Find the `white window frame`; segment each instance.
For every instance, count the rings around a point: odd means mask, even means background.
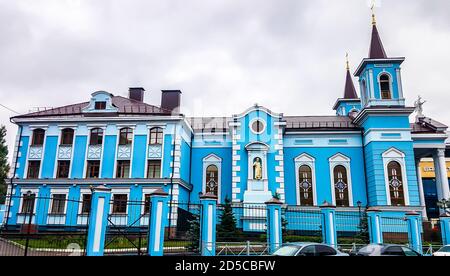
[[[158,188],[143,188],[142,191],[142,201],[144,204],[142,204],[141,209],[141,215],[144,215],[145,208],[145,197],[146,195],[150,195],[154,193],[157,189]],[[151,208],[149,212],[151,213]]]
[[[38,198],[39,193],[39,189],[31,189],[23,188],[21,189],[20,198],[21,198],[20,201],[18,213],[22,214],[22,210],[24,198],[24,194],[25,194],[29,191],[32,193],[30,194],[35,194],[35,199],[33,211],[33,215],[36,215],[36,210]]]
[[[410,206],[409,191],[406,168],[405,154],[401,151],[393,147],[389,149],[382,154],[384,171],[385,181],[386,195],[387,205],[391,207],[392,203],[390,196],[390,192],[389,179],[387,167],[390,162],[395,161],[399,163],[401,167],[402,171],[403,193],[404,191],[405,206]]]
[[[249,127],[252,133],[256,135],[260,135],[264,133],[265,132],[267,128],[267,124],[266,121],[261,118],[257,117],[257,118],[252,119],[249,124]],[[262,123],[263,127],[261,131],[259,132],[254,131],[252,125],[253,127],[253,123],[255,122],[258,121]]]
[[[83,195],[87,194],[91,194],[92,197],[92,193],[90,189],[88,188],[83,188],[81,189],[80,190],[80,194],[78,210],[77,216],[86,216],[86,214],[82,214],[81,212],[82,212],[83,199]],[[92,198],[91,196],[91,200],[92,202]]]
[[[67,215],[68,199],[69,189],[51,189],[50,196],[50,201],[48,215],[53,215],[58,216]],[[52,214],[51,212],[53,204],[53,199],[54,201],[53,195],[54,195],[57,194],[65,195],[65,200],[64,213],[62,214]]]
[[[383,71],[379,73],[377,78],[378,82],[378,86],[380,94],[380,100],[384,100],[387,101],[392,100],[396,100],[394,99],[393,88],[393,76],[387,71]],[[381,76],[384,76],[382,75],[387,75],[389,78],[390,96],[392,97],[389,99],[384,99],[382,98],[381,89]]]
[[[351,159],[348,157],[340,153],[338,153],[329,158],[330,172],[330,181],[331,187],[332,203],[335,207],[336,205],[336,199],[334,177],[334,171],[335,167],[340,165],[346,168],[347,172],[348,187],[349,203],[349,207],[354,207],[353,198],[352,184],[351,163]]]
[[[305,165],[309,167],[310,167],[312,174],[312,178],[313,200],[313,205],[316,206],[318,205],[317,200],[316,178],[315,173],[315,158],[309,155],[309,154],[304,153],[295,158],[295,171],[296,181],[295,185],[296,189],[296,201],[298,206],[301,206],[301,201],[299,184],[300,178],[299,171],[300,167],[304,166]]]
[[[112,215],[124,215],[122,214],[114,214],[113,211],[114,195],[119,194],[126,194],[127,196],[127,202],[130,200],[130,189],[112,189],[111,194],[111,198],[109,214]],[[127,203],[126,211],[125,215],[126,214],[128,216],[129,209]]]
[[[204,158],[203,159],[202,181],[202,193],[205,194],[206,192],[206,172],[207,168],[211,165],[215,165],[217,167],[218,171],[218,181],[217,186],[218,184],[217,192],[218,196],[218,202],[221,202],[221,172],[222,158],[214,154],[210,154]]]

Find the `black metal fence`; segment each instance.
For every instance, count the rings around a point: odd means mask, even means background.
[[[173,202],[169,204],[169,224],[165,233],[164,246],[164,255],[196,255],[200,254],[201,248],[200,242],[201,224],[200,220],[201,216],[202,206],[201,204]]]
[[[13,200],[16,209],[13,216],[13,210],[9,209],[6,213],[5,223],[0,230],[0,256],[78,256],[86,254],[86,248],[88,220],[83,224],[77,224],[77,218],[83,209],[83,202],[61,196],[39,197],[31,193],[20,196],[9,196],[5,198],[6,202]],[[85,213],[88,217],[90,208],[87,208]]]
[[[323,242],[322,229],[323,214],[321,213],[320,209],[316,208],[312,208],[299,206],[288,206],[285,208],[283,208],[282,223],[283,235],[283,242],[316,242],[320,243]]]
[[[217,218],[216,251],[217,255],[261,255],[268,254],[267,237],[267,209],[265,205],[257,204],[225,204],[217,206]]]
[[[142,201],[127,200],[126,198],[112,197],[110,204],[110,212],[108,215],[108,224],[105,237],[105,255],[145,255],[148,251],[147,245],[148,241],[149,226],[151,207],[151,203],[149,199]]]
[[[408,224],[405,217],[392,217],[382,216],[381,219],[381,226],[383,238],[384,243],[391,244],[402,244],[404,245],[409,243],[408,230]]]

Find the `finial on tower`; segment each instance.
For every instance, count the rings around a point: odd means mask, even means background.
[[[350,70],[349,59],[349,55],[347,51],[346,56],[346,69],[349,70]]]
[[[375,0],[373,0],[372,3],[371,9],[372,13],[372,25],[376,25],[377,24],[376,20],[375,9]]]

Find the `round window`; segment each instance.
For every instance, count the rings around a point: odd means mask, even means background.
[[[259,134],[263,132],[265,128],[265,124],[260,120],[256,120],[252,122],[251,127],[252,131],[255,133]]]

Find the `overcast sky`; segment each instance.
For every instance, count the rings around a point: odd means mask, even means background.
[[[129,86],[142,86],[147,90],[146,102],[159,106],[161,89],[182,89],[182,112],[190,116],[228,116],[239,113],[255,103],[288,115],[322,115],[333,114],[332,107],[336,99],[343,96],[345,72],[345,53],[349,51],[352,70],[368,55],[371,28],[370,5],[366,0],[143,0],[13,0],[0,0],[0,103],[20,113],[25,113],[35,107],[55,107],[89,100],[91,92],[105,90],[116,95],[126,95]],[[389,57],[403,56],[407,58],[403,66],[403,86],[408,105],[412,105],[419,94],[428,101],[424,108],[424,114],[450,125],[450,16],[450,0],[384,0],[378,1],[377,15],[379,31]],[[8,121],[15,114],[0,106],[0,124],[5,124],[9,132],[8,141],[11,145],[18,129]]]

